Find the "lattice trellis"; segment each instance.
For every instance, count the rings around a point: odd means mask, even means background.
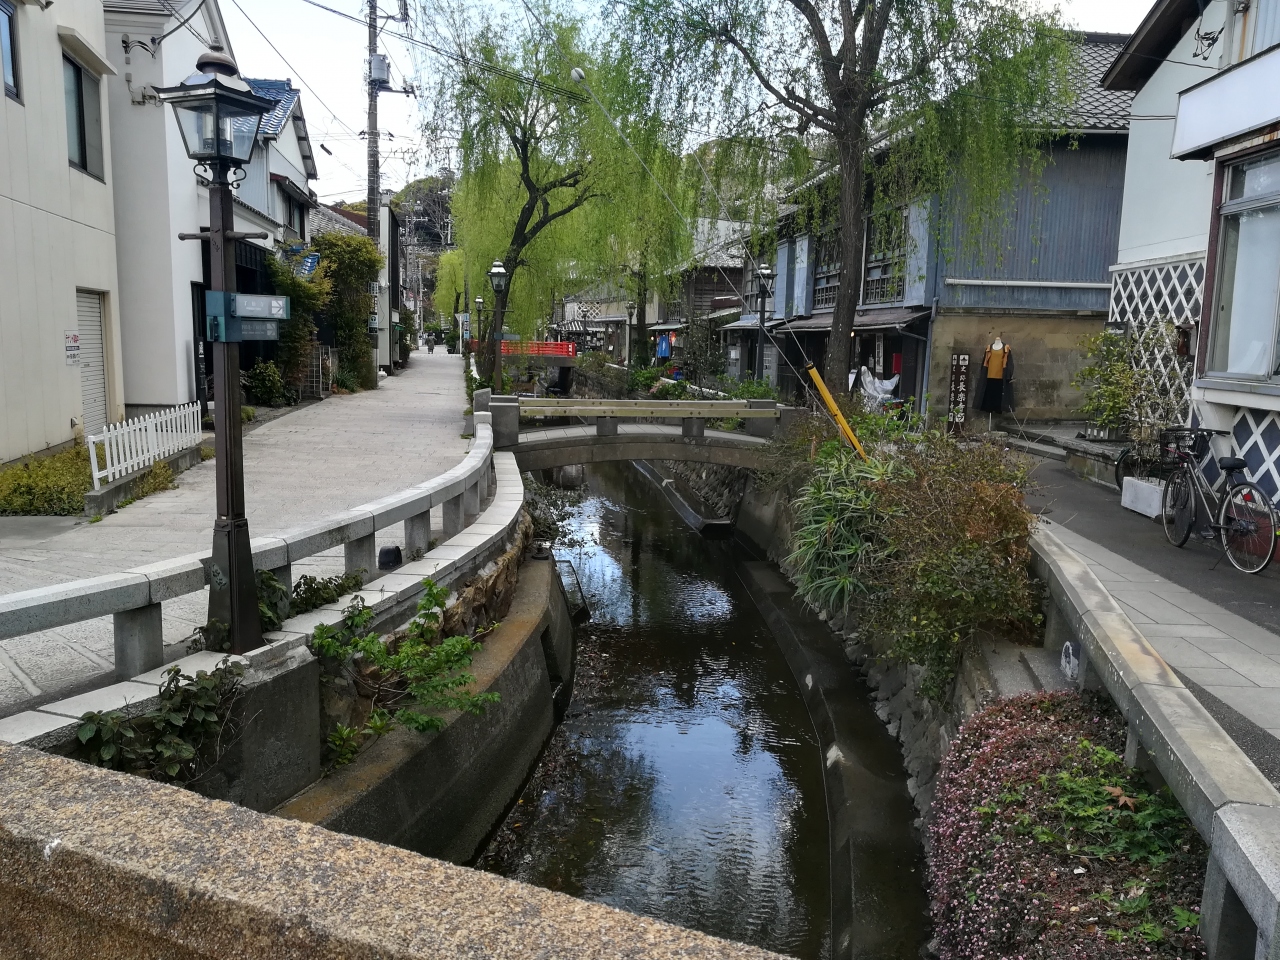
[[[1190,358],[1177,356],[1176,339],[1162,334],[1159,328],[1168,323],[1183,324],[1195,323],[1200,319],[1205,270],[1203,259],[1187,260],[1118,271],[1113,275],[1109,320],[1128,324],[1145,365],[1154,372],[1162,391],[1175,400],[1181,422],[1188,422],[1191,414],[1190,389],[1192,370]]]

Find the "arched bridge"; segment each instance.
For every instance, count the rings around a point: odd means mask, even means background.
[[[763,467],[763,449],[775,430],[795,411],[769,400],[660,401],[656,400],[585,400],[494,396],[488,399],[476,391],[476,410],[481,413],[487,403],[492,419],[495,447],[513,452],[520,470],[539,470],[562,466],[620,460],[659,460],[690,461],[746,468]],[[589,422],[580,425],[520,427],[520,420],[580,418]],[[715,426],[740,420],[744,430],[707,428],[708,420]]]

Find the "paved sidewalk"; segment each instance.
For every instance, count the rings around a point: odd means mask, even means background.
[[[469,442],[461,438],[465,390],[459,356],[418,352],[400,375],[382,380],[379,390],[331,399],[292,412],[245,434],[244,447],[248,517],[252,536],[272,535],[419,483],[452,467],[464,456]],[[210,460],[179,476],[177,489],[149,497],[93,524],[74,518],[0,518],[0,594],[118,571],[209,548],[211,541],[215,483],[214,463]],[[0,716],[13,712],[20,703],[91,684],[112,667],[113,647],[110,617],[0,642]],[[165,641],[174,656],[180,655],[179,642],[204,620],[207,603],[202,593],[165,603]],[[342,548],[298,565],[298,572],[331,573],[342,569]],[[387,530],[386,542],[398,542],[399,530]]]

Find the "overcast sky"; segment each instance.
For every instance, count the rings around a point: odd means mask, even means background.
[[[323,202],[364,199],[367,164],[365,141],[357,135],[365,129],[367,103],[364,92],[363,71],[367,48],[367,32],[361,25],[298,0],[219,0],[237,60],[245,77],[290,79],[303,90],[303,109],[315,149],[320,179],[313,185]],[[425,170],[405,157],[413,153],[417,138],[417,107],[412,97],[386,92],[379,99],[379,126],[393,138],[383,137],[383,187],[395,190]],[[1068,20],[1080,29],[1120,33],[1133,31],[1151,5],[1151,0],[1065,0],[1062,6]],[[403,41],[384,37],[383,51],[391,56],[394,86],[403,87],[406,71],[412,77],[414,62]],[[368,6],[362,0],[321,0],[325,5],[358,17]],[[379,0],[385,12],[394,12],[397,0]],[[393,24],[389,29],[398,33],[403,27]],[[319,148],[322,143],[333,155]]]

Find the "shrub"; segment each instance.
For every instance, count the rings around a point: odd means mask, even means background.
[[[155,493],[172,489],[176,486],[173,473],[167,462],[161,460],[155,462],[141,479],[135,490],[134,500],[141,499]]]
[[[88,449],[81,443],[50,456],[34,457],[0,472],[0,515],[78,515],[84,512],[84,495],[92,486]]]
[[[1034,516],[1024,506],[1025,469],[1001,449],[989,444],[962,444],[944,434],[928,432],[887,444],[871,444],[871,458],[865,462],[848,447],[829,442],[819,451],[809,484],[794,502],[793,553],[787,558],[801,594],[815,606],[836,612],[853,611],[866,640],[898,660],[926,668],[922,690],[930,697],[944,698],[962,652],[980,628],[1018,639],[1031,635],[1041,619],[1028,566],[1030,555],[1027,542]]]
[[[683,381],[675,381],[667,383],[659,383],[651,392],[653,397],[660,400],[677,400],[684,399],[688,392],[688,385]]]
[[[443,637],[441,611],[449,591],[426,578],[416,617],[407,627],[385,638],[366,630],[373,614],[359,597],[344,610],[342,623],[336,627],[316,626],[310,643],[314,653],[349,676],[360,688],[370,690],[374,708],[383,711],[380,727],[385,733],[392,721],[421,732],[440,729],[446,724],[441,714],[453,710],[479,714],[500,698],[494,693],[473,693],[468,688],[476,679],[465,671],[481,644],[465,636]],[[334,745],[343,760],[355,755],[349,737],[341,736],[342,743]]]
[[[242,405],[241,410],[241,415],[242,423],[246,423],[251,422],[256,419],[256,410],[253,406],[247,405]]]
[[[1126,768],[1121,758],[1125,740],[1124,721],[1106,701],[1069,694],[1041,695],[1005,700],[969,719],[954,742],[940,772],[933,807],[929,867],[938,956],[943,960],[976,960],[981,957],[1074,958],[1204,957],[1204,944],[1196,932],[1207,851],[1167,788],[1154,793],[1137,772]]]
[[[1105,332],[1081,340],[1089,362],[1073,379],[1073,385],[1087,392],[1081,411],[1101,427],[1120,430],[1137,440],[1145,429],[1152,431],[1181,422],[1184,414],[1179,405],[1179,397],[1162,383],[1160,375],[1145,359],[1147,355],[1162,354],[1173,359],[1171,374],[1189,381],[1190,365],[1188,360],[1177,356],[1175,349],[1178,333],[1174,325],[1167,321],[1152,321],[1145,324],[1133,337]]]
[[[251,370],[245,376],[246,389],[256,403],[271,407],[283,406],[291,402],[291,398],[280,370],[273,362],[258,359]]]
[[[359,382],[356,376],[347,370],[340,369],[333,374],[332,381],[332,386],[336,392],[340,390],[346,393],[354,393],[360,390]]]
[[[159,690],[159,705],[139,717],[129,718],[116,711],[84,713],[77,735],[77,743],[73,757],[94,765],[164,781],[190,785],[212,766],[235,738],[234,731],[228,731],[232,707],[239,697],[244,667],[225,658],[211,672],[200,671],[194,676],[183,674],[177,666],[168,669]]]
[[[628,393],[647,393],[657,384],[662,375],[661,369],[654,367],[636,369],[634,368],[629,372],[626,389]]]

